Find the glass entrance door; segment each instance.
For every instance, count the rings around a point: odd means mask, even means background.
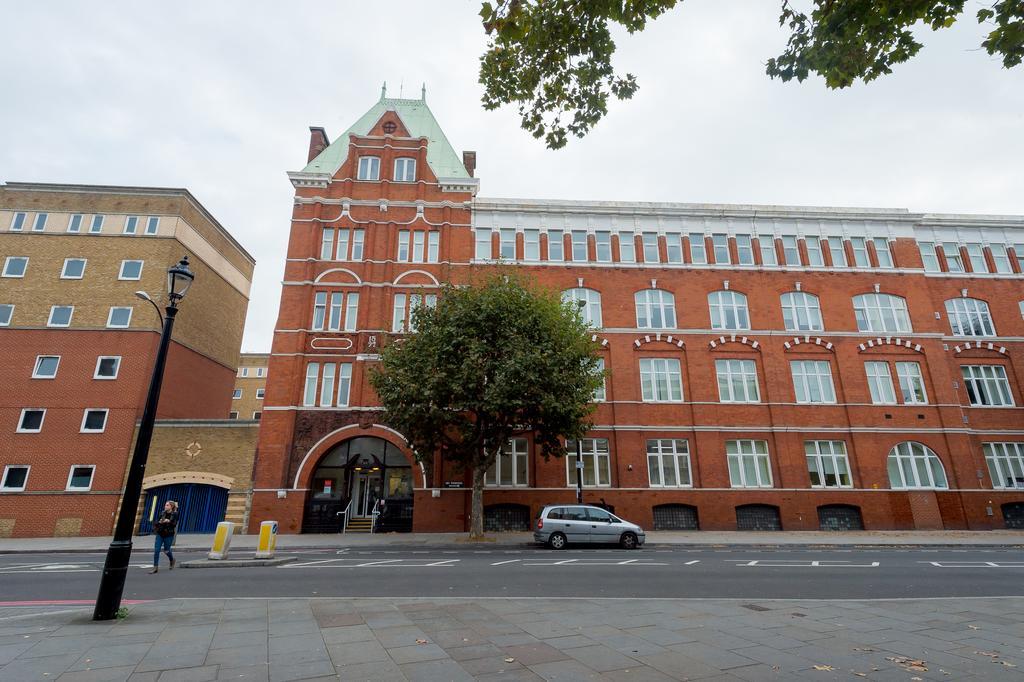
[[[359,472],[354,475],[352,501],[353,511],[352,516],[364,518],[372,515],[374,506],[380,495],[381,483],[381,477],[379,473],[369,473]]]

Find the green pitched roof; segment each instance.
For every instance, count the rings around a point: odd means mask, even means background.
[[[381,99],[303,169],[302,173],[326,173],[333,176],[346,160],[350,134],[365,136],[387,111],[396,111],[412,138],[424,137],[428,139],[427,162],[437,178],[470,178],[466,169],[444,134],[424,99],[400,99],[383,97],[383,91]]]

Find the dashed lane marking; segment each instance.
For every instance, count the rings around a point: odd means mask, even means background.
[[[1005,562],[983,561],[929,561],[927,562],[921,561],[921,563],[941,568],[1024,568],[1024,562]]]
[[[874,568],[880,566],[880,562],[876,561],[864,564],[854,564],[846,561],[830,560],[808,560],[806,561],[794,560],[726,560],[738,567],[767,567],[792,568],[804,567],[827,568]]]

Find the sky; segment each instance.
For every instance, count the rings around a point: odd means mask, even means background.
[[[475,0],[302,1],[237,0],[163,2],[54,0],[0,3],[0,58],[0,181],[187,187],[257,260],[243,351],[267,352],[277,315],[293,192],[285,174],[305,166],[310,125],[324,126],[332,140],[375,103],[386,80],[390,96],[417,97],[425,82],[428,103],[456,151],[477,150],[482,197],[837,206],[901,207],[920,212],[1024,214],[1024,66],[1008,71],[979,47],[985,30],[975,23],[973,2],[957,27],[937,33],[922,30],[926,48],[883,80],[830,92],[816,76],[801,84],[772,81],[764,74],[764,61],[783,50],[787,36],[777,23],[779,2],[772,0],[686,0],[639,35],[619,35],[615,66],[636,75],[641,88],[631,101],[611,103],[608,115],[588,137],[553,152],[521,130],[514,107],[486,113],[479,104],[478,59],[486,44]]]

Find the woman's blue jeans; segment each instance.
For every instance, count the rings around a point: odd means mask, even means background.
[[[159,565],[160,552],[163,551],[167,554],[169,560],[173,560],[173,554],[171,550],[174,538],[174,534],[163,538],[158,534],[154,534],[155,540],[153,566],[156,567]]]

